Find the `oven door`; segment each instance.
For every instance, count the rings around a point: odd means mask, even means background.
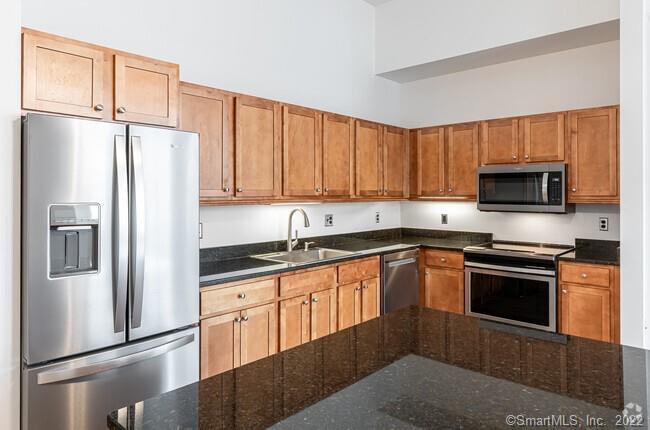
[[[465,267],[465,291],[466,315],[552,332],[556,332],[556,279],[554,275],[548,274],[539,274],[521,273],[503,270],[497,268]]]

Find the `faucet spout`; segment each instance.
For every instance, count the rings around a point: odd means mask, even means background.
[[[297,231],[296,232],[296,237],[294,241],[292,234],[292,220],[293,216],[297,211],[303,215],[304,223],[304,227],[306,228],[310,227],[309,219],[305,211],[301,208],[296,208],[290,212],[288,222],[287,250],[287,252],[291,252],[298,242]]]

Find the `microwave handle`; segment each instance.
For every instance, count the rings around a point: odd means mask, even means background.
[[[542,199],[544,204],[548,204],[549,203],[548,192],[549,179],[549,175],[548,171],[543,173],[542,182]]]

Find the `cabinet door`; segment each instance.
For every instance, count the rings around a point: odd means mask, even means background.
[[[355,135],[356,161],[356,194],[359,196],[379,196],[382,190],[382,180],[381,127],[377,124],[356,120]]]
[[[344,285],[338,287],[338,329],[341,330],[345,329],[357,324],[361,321],[361,283],[355,283]]]
[[[481,155],[481,165],[513,163],[517,163],[519,158],[518,149],[518,119],[500,119],[498,120],[483,121],[481,124]]]
[[[524,162],[544,162],[563,161],[565,157],[565,112],[531,116],[523,118],[524,148]]]
[[[276,353],[276,334],[277,330],[276,317],[276,309],[275,304],[265,305],[248,309],[241,312],[241,348],[240,356],[242,365],[264,358]]]
[[[417,131],[417,195],[427,197],[440,197],[445,195],[445,185],[444,168],[445,164],[444,127],[432,127]]]
[[[407,135],[404,129],[394,127],[384,126],[383,131],[383,195],[387,197],[404,197],[408,196],[407,190],[408,172],[408,154]]]
[[[201,356],[200,371],[202,379],[227,371],[239,366],[241,358],[240,353],[240,312],[235,312],[224,315],[201,320],[200,325],[200,329],[201,345],[200,343]]]
[[[456,270],[433,269],[425,267],[424,294],[424,306],[435,309],[463,314],[464,312],[464,272]]]
[[[606,202],[616,203],[619,199],[618,121],[616,108],[599,108],[569,112],[570,142],[569,184],[568,202]]]
[[[27,33],[23,33],[22,105],[23,109],[44,111],[96,118],[103,118],[103,78],[104,54],[101,50],[95,49],[70,41],[56,40]]]
[[[114,77],[115,81],[114,96],[115,100],[114,115],[115,120],[159,125],[176,127],[178,123],[179,83],[179,65],[154,60],[118,55],[114,55],[115,66]]]
[[[225,198],[233,195],[234,171],[234,144],[233,140],[234,124],[233,119],[234,101],[233,97],[213,89],[185,83],[181,83],[181,94],[179,127],[184,130],[199,133],[200,145],[200,197],[209,199],[216,198]]]
[[[478,123],[472,124],[455,125],[447,128],[448,155],[447,170],[447,196],[459,197],[476,198],[476,171],[478,164],[479,134],[478,127]]]
[[[323,167],[323,195],[328,196],[350,196],[352,192],[354,151],[353,140],[354,132],[353,123],[351,119],[347,117],[331,114],[324,114],[322,119]]]
[[[317,196],[322,194],[322,158],[321,135],[321,114],[313,110],[305,108],[285,105],[283,109],[283,196]]]
[[[310,341],[310,303],[308,294],[293,298],[279,301],[280,313],[279,321],[280,343],[280,352]]]
[[[237,97],[235,122],[236,132],[235,146],[236,170],[236,197],[274,197],[280,195],[281,171],[281,110],[278,104],[272,101],[250,97]]]
[[[368,280],[362,281],[361,298],[361,321],[364,322],[374,318],[378,317],[380,313],[379,308],[379,278],[374,278]]]
[[[611,321],[610,304],[610,289],[561,283],[560,288],[560,329],[561,333],[608,342],[612,341],[610,326]]]
[[[335,288],[325,290],[311,294],[311,341],[335,332],[337,328],[337,292]]]

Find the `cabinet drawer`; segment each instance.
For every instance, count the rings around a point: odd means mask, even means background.
[[[275,298],[275,279],[266,280],[213,290],[201,293],[201,315],[213,314],[234,309],[257,304],[269,301]]]
[[[374,278],[379,276],[380,267],[379,266],[379,258],[375,258],[367,260],[341,265],[338,268],[338,284],[346,284],[366,279]]]
[[[429,266],[445,268],[464,269],[464,256],[462,252],[455,252],[432,250],[425,250],[425,266]]]
[[[569,283],[590,285],[610,288],[610,267],[606,266],[561,263],[561,281]]]
[[[334,287],[336,283],[336,267],[331,267],[322,269],[280,277],[280,296],[285,297],[290,297],[305,294],[316,291]]]

